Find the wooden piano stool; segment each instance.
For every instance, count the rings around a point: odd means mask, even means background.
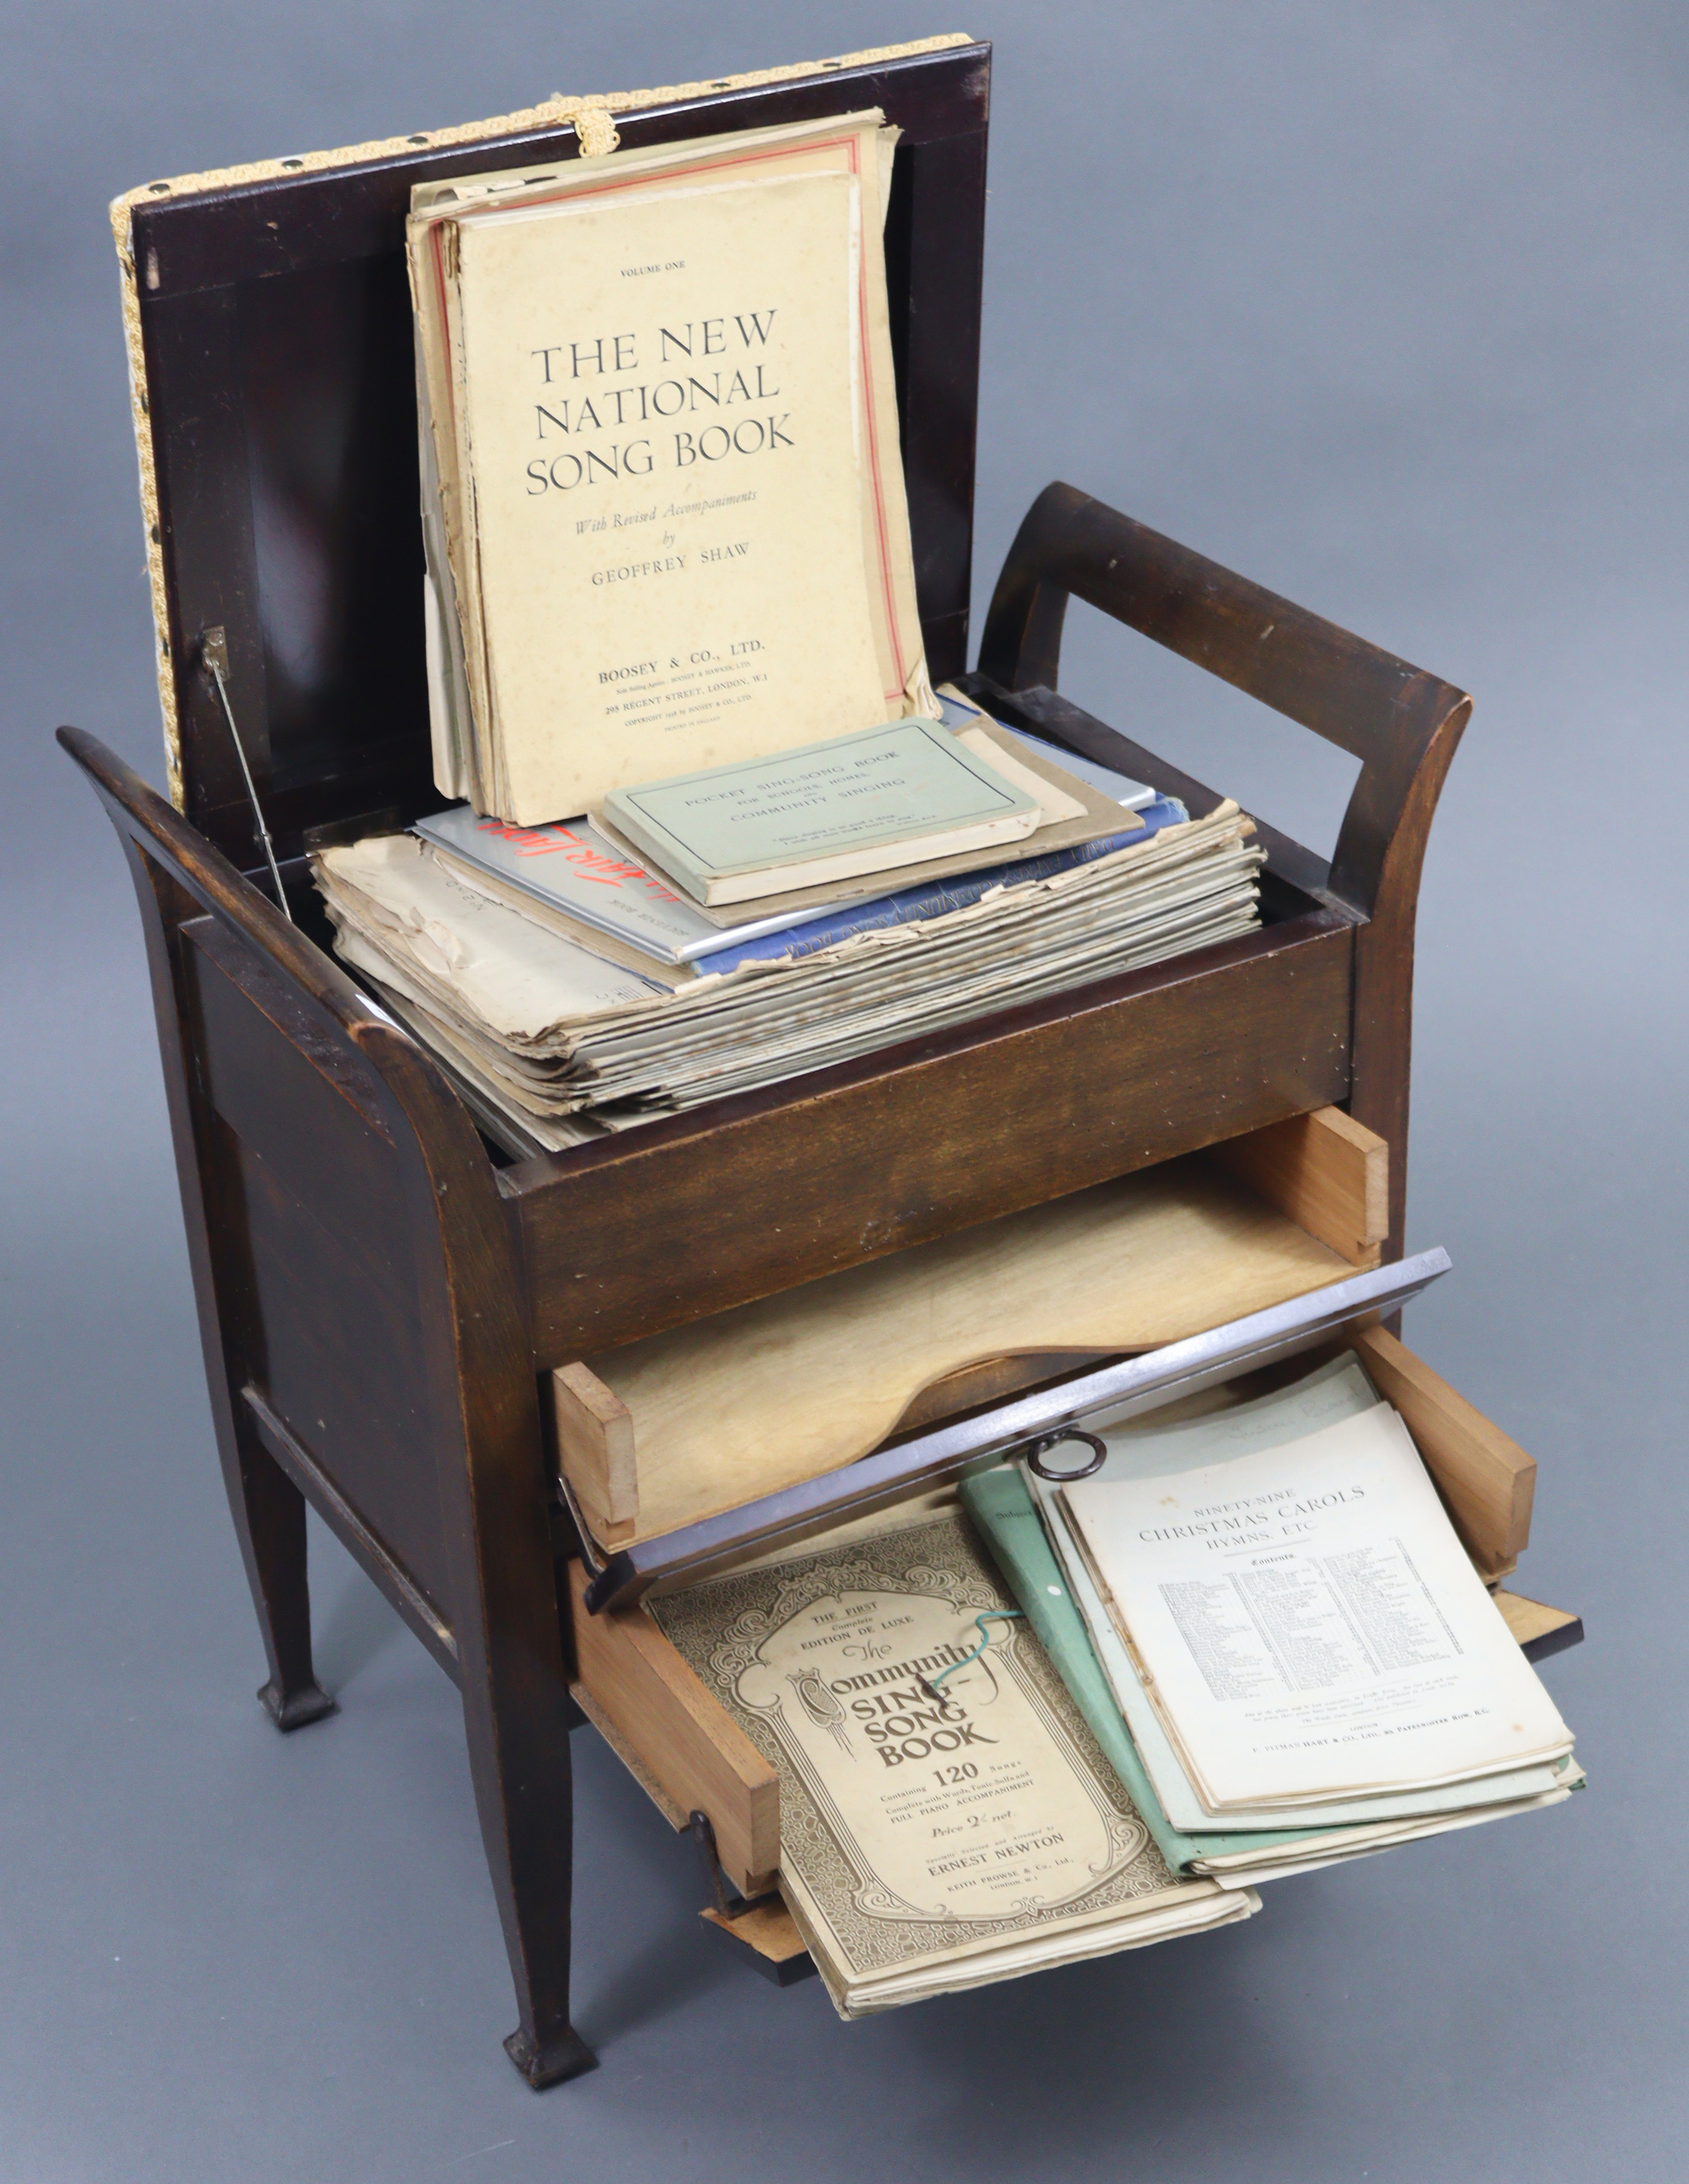
[[[460,1688],[475,1792],[520,2011],[508,2052],[535,2086],[573,2076],[592,2060],[569,2022],[572,1686],[675,1818],[703,1810],[730,1875],[756,1884],[778,1859],[777,1800],[680,1693],[674,1745],[641,1751],[584,1675],[628,1621],[587,1617],[542,1419],[542,1392],[555,1368],[1158,1163],[1334,1107],[1388,1145],[1383,1256],[1401,1251],[1415,903],[1428,827],[1469,707],[1461,693],[1061,484],[1040,495],[1006,558],[968,689],[999,716],[1212,809],[1218,797],[1056,695],[1063,611],[1079,597],[1358,757],[1362,767],[1330,864],[1264,825],[1263,925],[1253,935],[553,1156],[513,1160],[489,1139],[428,1053],[369,1002],[333,956],[305,861],[311,846],[406,822],[441,803],[430,781],[404,215],[418,180],[580,153],[574,126],[542,111],[445,142],[416,139],[137,191],[122,231],[175,804],[81,731],[59,731],[119,831],[143,912],[211,1404],[227,1489],[269,1659],[262,1700],[283,1731],[331,1709],[312,1665],[304,1512],[312,1505]],[[935,682],[966,670],[989,51],[967,41],[870,56],[788,76],[663,92],[616,122],[633,146],[878,105],[902,128],[887,228],[892,317],[923,628]],[[276,908],[207,652],[220,658],[296,925]],[[312,564],[310,585],[289,575],[283,532]]]

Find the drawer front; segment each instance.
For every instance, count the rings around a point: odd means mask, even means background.
[[[500,1181],[521,1239],[537,1364],[549,1369],[1347,1098],[1353,929],[1321,913],[1185,958],[709,1109],[505,1171]]]

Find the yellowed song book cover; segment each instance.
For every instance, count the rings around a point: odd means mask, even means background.
[[[611,789],[772,753],[937,707],[926,682],[900,461],[881,238],[887,132],[878,112],[573,163],[555,172],[474,178],[419,191],[409,228],[418,337],[438,779],[442,788],[516,824],[544,823],[593,809]]]
[[[1233,1921],[1259,1908],[1255,1896],[1174,1877],[1037,1641],[1019,1619],[965,1517],[957,1508],[782,1562],[754,1567],[648,1604],[666,1635],[781,1772],[781,1888],[841,2014],[850,2016]],[[992,1616],[987,1648],[975,1659],[981,1612]]]

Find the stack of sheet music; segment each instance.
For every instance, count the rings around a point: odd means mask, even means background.
[[[1230,802],[1198,822],[1162,799],[1136,815],[1125,847],[1093,841],[1060,857],[989,870],[973,885],[951,881],[912,907],[903,898],[856,905],[829,944],[827,931],[793,928],[773,956],[744,941],[718,971],[705,960],[675,962],[673,937],[608,950],[595,932],[427,839],[396,834],[322,852],[313,861],[342,956],[407,1026],[437,1052],[490,1124],[523,1151],[562,1148],[601,1132],[759,1086],[1244,933],[1258,924],[1256,874],[1263,860],[1249,820]],[[719,945],[736,936],[705,927]]]
[[[579,160],[455,176],[415,190],[406,233],[416,337],[430,720],[436,786],[465,804],[404,835],[325,851],[314,862],[343,957],[449,1068],[489,1133],[534,1153],[773,1082],[1247,931],[1258,921],[1251,823],[1229,804],[1196,823],[1138,784],[1130,798],[934,691],[927,666],[899,440],[883,230],[898,130],[872,109]],[[547,856],[561,885],[534,884]]]
[[[607,791],[931,711],[901,458],[882,234],[897,130],[873,109],[530,167],[495,168],[416,186],[406,231],[415,319],[431,712],[436,779],[442,790],[517,824],[540,824],[598,806]]]
[[[961,1510],[942,1495],[927,1511],[882,1514],[811,1547],[650,1601],[653,1617],[713,1696],[780,1772],[781,1891],[841,2015],[849,2017],[1030,1972],[1232,1925],[1260,1908],[1255,1892],[1171,1871],[1133,1800],[1114,1778],[1039,1640],[1025,1629]]]
[[[964,1481],[962,1495],[1171,1867],[1240,1886],[1558,1803],[1582,1782],[1569,1732],[1460,1544],[1406,1428],[1351,1354],[1270,1397],[1166,1423],[1154,1418],[1103,1433],[1108,1459],[1091,1478],[1057,1486],[1023,1465]]]

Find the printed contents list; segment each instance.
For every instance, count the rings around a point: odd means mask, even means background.
[[[1141,1671],[1150,1696],[1209,1810],[1355,1794],[1397,1783],[1453,1781],[1560,1755],[1571,1736],[1516,1645],[1454,1532],[1406,1428],[1388,1404],[1383,1404],[1283,1446],[1170,1477],[1078,1482],[1062,1496]]]

